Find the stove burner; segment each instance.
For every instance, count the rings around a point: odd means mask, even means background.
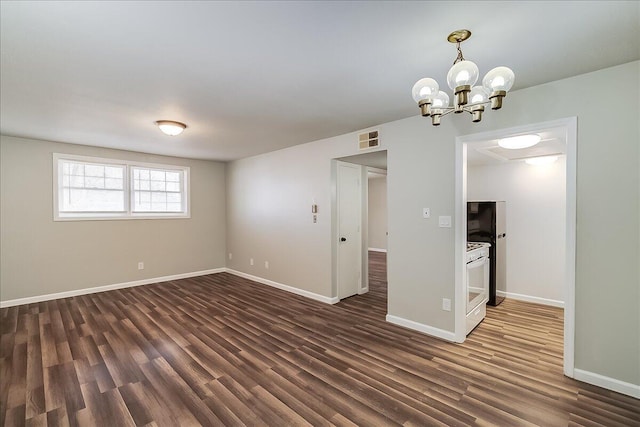
[[[467,251],[470,251],[485,247],[486,247],[486,245],[485,243],[467,242]]]

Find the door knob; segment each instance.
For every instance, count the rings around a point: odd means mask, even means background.
[[[347,239],[345,237],[341,237],[340,240],[341,242],[345,242]]]

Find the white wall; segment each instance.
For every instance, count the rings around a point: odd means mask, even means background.
[[[0,267],[0,299],[4,301],[116,284],[225,267],[225,163],[191,160],[69,144],[1,136],[0,141]],[[73,221],[53,222],[52,152],[131,160],[143,162],[190,166],[191,202],[191,219],[181,219]],[[144,261],[144,270],[137,270],[138,261]]]
[[[467,170],[467,200],[497,200],[506,201],[507,264],[507,292],[543,300],[537,302],[548,303],[564,301],[566,220],[565,216],[566,192],[565,157],[561,156],[556,163],[545,166],[531,166],[522,161],[505,163],[499,165],[469,166]]]
[[[375,176],[368,179],[368,248],[381,249],[387,250],[387,184],[385,176]]]
[[[417,116],[380,125],[381,149],[388,149],[388,313],[392,315],[445,331],[454,332],[454,312],[441,311],[441,298],[454,298],[455,269],[454,264],[455,229],[437,227],[437,216],[455,214],[455,137],[459,136],[578,116],[576,306],[575,367],[633,384],[640,384],[640,285],[640,214],[638,198],[640,187],[638,142],[640,138],[638,123],[640,62],[636,62],[509,93],[501,111],[488,111],[480,124],[472,124],[466,115],[447,116],[440,127],[432,127],[427,119]],[[331,159],[358,154],[356,132],[229,163],[228,169],[228,246],[234,254],[233,267],[269,279],[327,296],[333,296],[331,272],[332,232],[328,212],[333,188],[331,184]],[[268,270],[248,266],[248,258],[253,255],[276,260],[276,268]],[[319,224],[311,224],[309,206],[312,196],[317,199],[321,214]],[[420,212],[425,205],[432,208],[432,218],[424,221]],[[594,108],[594,92],[601,93],[597,105],[613,105],[617,108]]]

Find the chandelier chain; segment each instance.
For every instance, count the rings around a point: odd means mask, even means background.
[[[456,43],[457,52],[458,52],[457,56],[453,64],[454,65],[461,61],[464,61],[465,59],[463,56],[463,54],[460,46],[461,42],[459,39]]]

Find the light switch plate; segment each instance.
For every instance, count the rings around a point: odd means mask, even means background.
[[[446,228],[451,228],[451,216],[439,216],[439,227]]]
[[[423,208],[423,218],[430,218],[430,208]]]

